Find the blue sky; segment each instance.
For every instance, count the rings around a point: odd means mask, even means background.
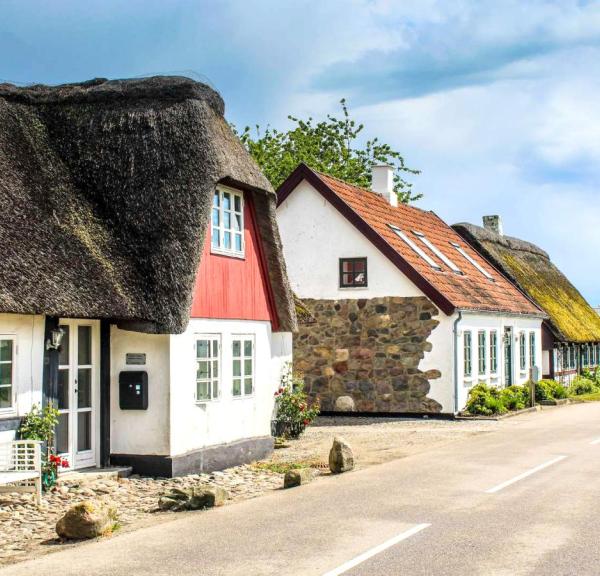
[[[323,0],[100,1],[0,0],[0,79],[22,83],[76,81],[100,76],[114,78],[164,73],[186,73],[208,82],[224,95],[228,119],[240,126],[268,123],[283,128],[288,114],[320,116],[339,111],[338,99],[346,97],[354,117],[366,123],[368,136],[378,136],[403,152],[408,165],[424,172],[414,179],[416,189],[425,195],[419,206],[434,210],[448,222],[469,221],[479,223],[483,214],[501,213],[506,232],[541,245],[594,305],[600,302],[600,116],[600,2],[571,1]]]

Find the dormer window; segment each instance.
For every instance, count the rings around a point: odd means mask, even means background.
[[[211,238],[211,252],[215,253],[243,258],[244,254],[243,192],[234,189],[218,185],[213,196]]]
[[[469,262],[480,272],[488,279],[493,281],[493,276],[484,268],[461,247],[459,243],[453,242],[449,243]]]
[[[441,270],[441,266],[434,260],[428,255],[418,246],[400,229],[394,225],[388,224],[389,227],[394,231],[396,235],[400,237],[405,243],[431,267],[436,270]]]
[[[462,274],[462,272],[456,264],[449,258],[436,246],[422,233],[417,231],[413,231],[413,234],[415,234],[425,246],[429,248],[444,264],[454,272],[458,274]]]
[[[340,288],[350,288],[367,287],[367,258],[340,258],[339,263],[339,284]]]

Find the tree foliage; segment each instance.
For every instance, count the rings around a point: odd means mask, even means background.
[[[247,126],[239,136],[243,144],[262,169],[274,188],[279,187],[294,169],[302,162],[314,169],[358,186],[370,188],[371,182],[371,169],[373,165],[387,163],[394,167],[394,189],[398,196],[399,201],[406,203],[419,199],[422,195],[413,193],[412,184],[404,176],[419,174],[420,171],[409,168],[405,165],[403,156],[387,144],[381,143],[378,138],[366,141],[362,147],[356,142],[364,128],[364,124],[358,124],[350,118],[345,99],[340,100],[343,114],[341,120],[328,114],[326,120],[316,123],[311,116],[305,121],[290,115],[288,117],[295,125],[288,131],[279,131],[268,126],[263,132],[257,124],[254,131]]]

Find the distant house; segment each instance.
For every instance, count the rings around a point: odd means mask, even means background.
[[[312,321],[302,324],[294,338],[294,367],[303,372],[311,396],[320,400],[323,411],[351,410],[382,413],[455,413],[464,407],[469,389],[480,381],[499,386],[527,381],[532,366],[541,364],[541,323],[545,314],[538,308],[436,214],[399,203],[393,191],[393,169],[387,165],[373,168],[373,191],[357,187],[300,165],[279,188],[277,216],[291,285],[308,310]]]
[[[53,87],[0,85],[0,248],[0,441],[12,438],[22,416],[36,403],[53,402],[61,409],[55,448],[76,468],[105,465],[132,465],[137,472],[166,476],[213,469],[265,456],[272,447],[270,427],[274,395],[286,363],[291,361],[291,331],[295,326],[294,300],[288,286],[275,217],[275,195],[268,182],[235,137],[223,117],[224,105],[219,95],[207,86],[180,77],[156,77],[147,79],[91,82]]]
[[[600,317],[578,291],[552,262],[548,254],[531,243],[504,235],[501,219],[497,216],[485,216],[484,228],[466,223],[457,224],[453,227],[460,235],[500,270],[549,316],[543,323],[543,341],[542,373],[545,378],[555,378],[567,383],[584,368],[600,365]]]

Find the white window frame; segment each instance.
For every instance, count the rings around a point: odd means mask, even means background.
[[[418,231],[413,230],[413,234],[417,236],[425,246],[429,248],[447,267],[454,272],[462,275],[463,273],[459,267],[449,258],[436,246],[422,233]]]
[[[492,281],[494,280],[493,276],[486,270],[473,258],[461,247],[461,245],[455,242],[450,242],[451,245],[469,262],[480,272],[488,279]]]
[[[479,330],[478,333],[478,375],[483,376],[487,375],[487,334],[485,330]]]
[[[532,368],[536,365],[537,358],[536,357],[536,352],[537,340],[536,333],[532,331],[529,334],[529,367]]]
[[[470,379],[473,375],[473,356],[472,335],[472,331],[465,331],[463,334],[463,373],[464,377]],[[468,339],[468,345],[466,344]]]
[[[231,371],[232,376],[231,385],[231,392],[233,399],[238,399],[249,398],[253,396],[255,391],[256,351],[255,334],[233,334],[231,338]],[[233,347],[236,341],[240,341],[240,356],[234,356]],[[245,355],[245,342],[251,342],[252,350],[250,355]],[[240,376],[235,376],[234,364],[236,361],[240,361]],[[235,395],[234,384],[235,380],[240,380],[240,393]],[[252,390],[248,394],[246,391],[246,380],[251,379]],[[251,374],[248,375],[246,369],[246,362],[251,361]]]
[[[527,347],[526,334],[524,331],[520,331],[518,339],[519,347],[519,364],[520,372],[522,373],[526,372],[527,368]]]
[[[12,364],[11,375],[11,381],[10,385],[2,385],[1,388],[6,388],[10,387],[10,399],[11,405],[0,409],[0,414],[10,414],[16,412],[16,379],[17,345],[16,336],[12,335],[0,335],[0,341],[12,341],[12,356],[11,361],[1,361],[0,364]]]
[[[194,399],[197,404],[203,404],[209,402],[213,402],[219,399],[221,394],[222,360],[222,339],[220,334],[196,334],[194,338],[194,346],[195,378]],[[198,378],[198,362],[205,361],[209,363],[210,369],[210,378]],[[198,357],[198,341],[210,341],[209,348],[209,355],[206,359]],[[209,383],[210,398],[199,397],[198,392],[198,385],[201,383]],[[215,356],[213,345],[215,341],[217,344],[217,353]],[[215,361],[217,366],[217,377],[214,376],[214,371]]]
[[[440,271],[442,267],[436,262],[428,255],[418,246],[399,228],[393,225],[389,224],[388,225],[394,232],[398,236],[419,256],[430,266],[434,269]]]
[[[495,329],[490,332],[489,342],[490,362],[490,371],[493,376],[497,375],[498,371],[498,333]]]
[[[218,184],[213,195],[213,201],[211,209],[211,253],[241,258],[245,258],[244,209],[244,195],[242,191]],[[226,210],[224,206],[224,194],[230,194],[230,209]],[[230,248],[224,247],[226,234],[230,234]],[[237,250],[235,247],[236,236],[240,238],[241,249]],[[229,214],[230,222],[230,227],[225,228],[225,216]],[[240,227],[239,231],[235,227],[236,217],[239,217]],[[236,198],[239,199],[240,209],[235,210]],[[218,221],[215,225],[215,214],[218,214]],[[215,245],[215,233],[218,240],[218,245]],[[218,205],[216,205],[215,200],[218,195]]]

